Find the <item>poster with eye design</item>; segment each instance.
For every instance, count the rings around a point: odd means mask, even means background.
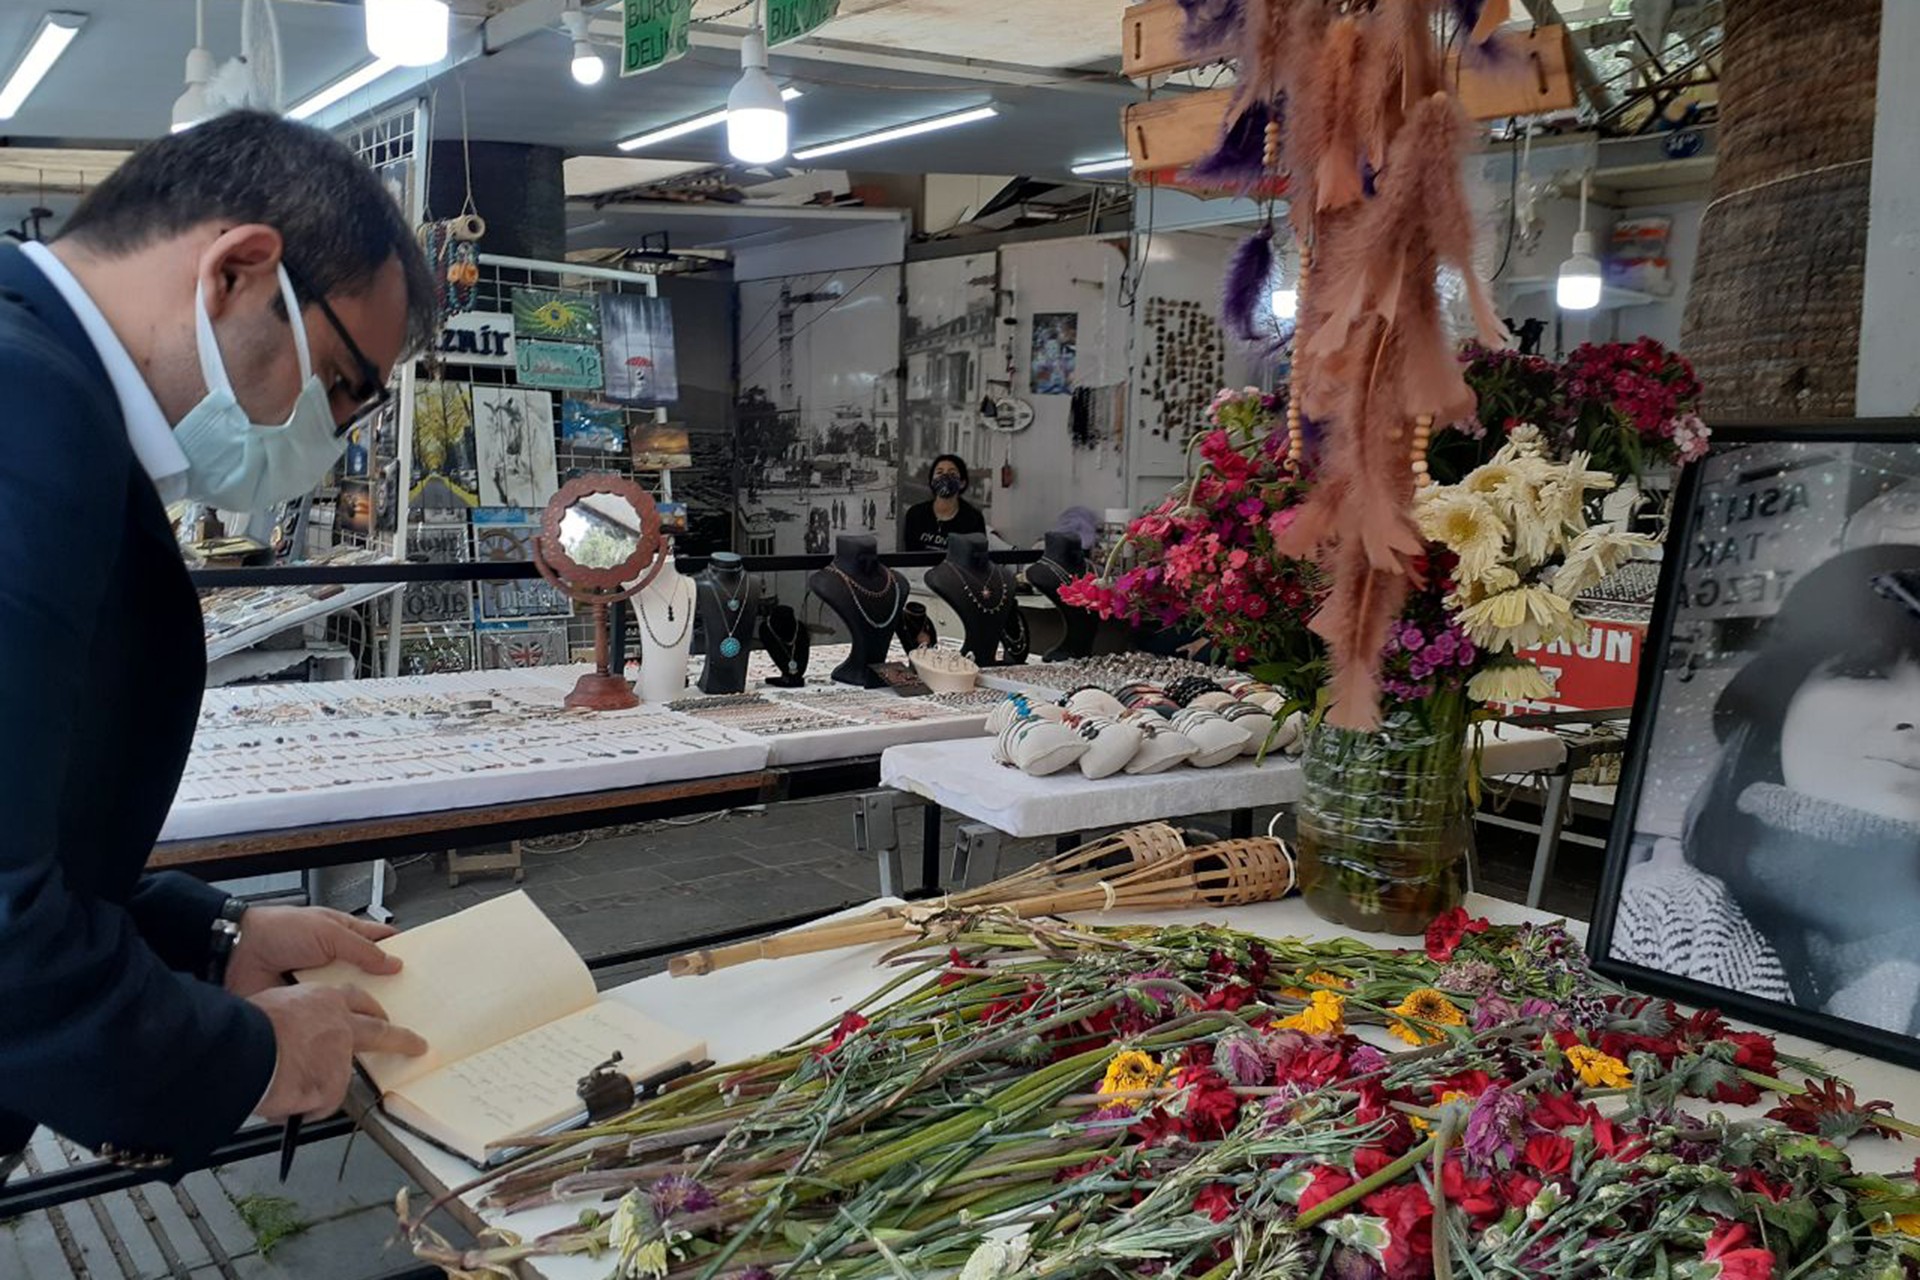
[[[473,411],[480,470],[480,494],[483,505],[542,508],[558,489],[553,398],[546,391],[504,387],[474,386]]]
[[[1818,427],[1717,430],[1710,455],[1686,471],[1676,497],[1603,881],[1589,943],[1599,969],[1636,985],[1833,1043],[1920,1065],[1920,429],[1904,424],[1822,422]]]
[[[516,338],[526,340],[591,343],[598,342],[601,334],[599,301],[594,295],[559,292],[517,287],[513,294],[513,323]]]

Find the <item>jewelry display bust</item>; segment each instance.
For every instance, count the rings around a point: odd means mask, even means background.
[[[929,570],[925,582],[960,617],[965,632],[961,650],[983,667],[998,664],[1001,641],[1008,629],[1008,615],[1015,606],[1012,577],[989,560],[986,534],[951,535],[947,550],[947,560]]]
[[[1065,630],[1062,642],[1045,655],[1043,661],[1054,662],[1091,656],[1099,617],[1089,610],[1061,602],[1060,591],[1067,583],[1084,576],[1087,571],[1085,550],[1075,534],[1054,532],[1045,536],[1045,550],[1041,560],[1028,566],[1025,572],[1026,581],[1049,599],[1060,612]]]
[[[810,634],[798,611],[788,605],[776,605],[770,609],[760,622],[761,646],[781,674],[766,681],[771,687],[798,688],[805,686],[810,647]]]
[[[739,555],[731,552],[714,552],[707,569],[698,576],[696,597],[698,614],[705,645],[705,664],[698,686],[704,694],[734,694],[744,691],[758,605],[758,590]]]
[[[924,603],[910,601],[904,607],[896,626],[896,634],[903,648],[910,656],[916,649],[938,645],[937,629]]]
[[[697,591],[696,581],[678,572],[669,553],[657,578],[631,599],[640,638],[641,660],[638,689],[644,703],[666,703],[685,696]]]
[[[909,590],[906,581],[879,560],[876,537],[868,535],[843,535],[836,538],[834,560],[810,576],[808,586],[840,619],[852,637],[849,658],[831,673],[835,682],[871,688],[882,687],[885,682],[871,668],[885,661]]]

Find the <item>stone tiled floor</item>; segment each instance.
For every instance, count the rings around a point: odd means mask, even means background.
[[[406,1179],[369,1140],[337,1141],[303,1149],[287,1186],[277,1184],[273,1156],[191,1175],[176,1188],[155,1185],[0,1224],[0,1278],[40,1280],[376,1280],[409,1267],[412,1258],[394,1240],[393,1198]],[[588,959],[671,943],[700,934],[867,900],[879,892],[876,864],[853,851],[853,801],[842,797],[525,845],[525,889]],[[508,875],[479,874],[451,887],[436,859],[402,865],[389,903],[402,927],[424,923],[518,887]],[[1528,837],[1483,828],[1480,834],[1482,888],[1502,897],[1523,897],[1533,848]],[[1546,908],[1585,919],[1597,885],[1600,855],[1591,849],[1565,847]],[[903,810],[899,843],[911,878],[921,849],[919,813]],[[1051,842],[1012,842],[1002,856],[1002,873],[1051,851]],[[600,970],[598,979],[607,986],[663,967],[659,960]],[[42,1133],[34,1157],[43,1169],[67,1164],[66,1149]],[[265,1215],[300,1229],[266,1248],[256,1227]]]

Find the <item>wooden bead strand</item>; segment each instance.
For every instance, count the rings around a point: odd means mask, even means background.
[[[1288,434],[1288,454],[1286,466],[1290,473],[1297,475],[1303,470],[1305,446],[1302,419],[1302,390],[1300,345],[1296,340],[1291,384],[1286,418]],[[1299,267],[1296,288],[1296,317],[1305,303],[1310,263],[1310,253],[1305,243],[1301,241],[1298,246]]]
[[[1414,420],[1414,425],[1411,454],[1413,475],[1417,487],[1426,486],[1431,480],[1427,456],[1433,421],[1432,415],[1419,415]]]

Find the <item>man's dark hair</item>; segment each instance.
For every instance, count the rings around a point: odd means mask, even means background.
[[[965,461],[955,454],[938,454],[929,465],[928,472],[928,479],[930,483],[934,473],[943,462],[951,463],[958,471],[963,484],[970,483],[970,475],[968,467]]]
[[[369,287],[375,274],[396,254],[404,272],[408,300],[407,353],[425,350],[438,333],[437,286],[407,219],[375,173],[338,140],[320,130],[258,111],[235,111],[143,146],[81,202],[56,238],[69,239],[87,249],[107,255],[129,253],[212,220],[272,225],[284,239],[284,257],[304,302],[307,287],[324,297],[359,294]]]

